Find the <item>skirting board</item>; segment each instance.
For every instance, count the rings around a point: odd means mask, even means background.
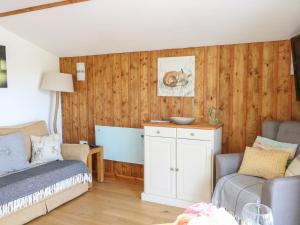
[[[152,202],[161,204],[165,205],[174,206],[180,208],[186,208],[194,204],[195,204],[195,202],[191,202],[177,199],[164,197],[155,195],[148,194],[143,192],[141,195],[141,199],[144,201]]]

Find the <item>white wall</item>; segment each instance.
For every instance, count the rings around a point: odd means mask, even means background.
[[[6,46],[7,71],[8,73],[8,88],[0,88],[0,126],[12,125],[21,123],[25,123],[37,120],[44,120],[48,122],[50,117],[49,113],[54,100],[51,100],[53,94],[47,91],[43,91],[39,89],[42,74],[49,71],[59,71],[59,58],[52,54],[15,35],[0,27],[0,45]],[[59,122],[58,126],[61,131],[61,119],[59,115]]]

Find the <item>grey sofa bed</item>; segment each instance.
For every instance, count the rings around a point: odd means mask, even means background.
[[[300,176],[278,178],[270,180],[265,180],[261,178],[242,175],[237,173],[241,164],[243,156],[242,154],[222,154],[216,156],[216,175],[217,185],[214,192],[213,201],[216,204],[224,207],[236,214],[238,216],[240,216],[242,208],[246,203],[253,202],[260,202],[272,208],[275,225],[300,225]],[[290,121],[264,121],[262,128],[262,136],[279,141],[284,142],[298,144],[300,145],[300,122]],[[300,146],[298,146],[296,155],[300,155]]]

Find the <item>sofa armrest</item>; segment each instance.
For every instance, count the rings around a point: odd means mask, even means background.
[[[269,206],[272,209],[275,223],[275,225],[299,225],[300,217],[299,208],[300,210],[300,176],[294,176],[292,177],[284,177],[266,181],[263,185],[262,194],[262,203]]]
[[[89,152],[89,147],[88,145],[78,144],[62,144],[61,147],[62,155],[65,160],[79,160],[85,162],[83,163],[87,163],[87,159]]]
[[[236,153],[232,154],[222,154],[216,155],[216,181],[217,181],[224,176],[235,173],[237,172],[241,164],[243,158],[243,154],[241,153]]]

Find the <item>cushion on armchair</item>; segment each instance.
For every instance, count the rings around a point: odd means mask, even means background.
[[[258,136],[255,141],[253,145],[253,147],[258,148],[264,150],[271,150],[286,151],[290,153],[290,157],[288,158],[293,159],[294,157],[298,147],[298,144],[294,144],[282,142],[277,141],[267,138],[259,136]]]
[[[271,179],[284,176],[288,159],[289,159],[290,154],[289,152],[272,150],[262,150],[255,148],[247,147],[244,156],[239,172],[241,174],[253,176],[260,177],[267,179]]]
[[[300,155],[298,155],[291,163],[287,169],[285,175],[286,176],[300,176]]]

